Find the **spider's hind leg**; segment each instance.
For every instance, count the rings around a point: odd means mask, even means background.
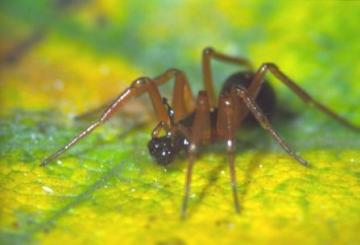
[[[239,96],[244,102],[246,106],[249,110],[254,116],[255,118],[263,128],[269,132],[270,134],[285,151],[293,158],[301,164],[305,166],[309,166],[309,163],[300,156],[294,151],[291,148],[284,140],[280,135],[272,126],[269,120],[255,101],[249,94],[247,90],[240,87],[237,87],[232,90],[232,96],[233,98]]]
[[[273,63],[264,63],[257,71],[253,80],[248,88],[248,92],[249,96],[255,98],[261,87],[264,81],[265,76],[268,71],[272,73],[276,78],[284,84],[304,102],[311,105],[331,118],[335,120],[343,126],[355,131],[360,132],[360,127],[350,122],[346,119],[326,106],[321,103],[311,96],[304,90],[287,76]]]

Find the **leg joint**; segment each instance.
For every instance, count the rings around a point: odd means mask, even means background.
[[[235,151],[235,141],[231,139],[228,139],[226,142],[226,148],[228,153],[234,153]]]
[[[196,154],[198,150],[197,148],[197,144],[196,144],[192,142],[191,144],[190,142],[190,146],[188,150],[190,154]]]
[[[277,67],[274,63],[268,62],[266,62],[262,64],[260,68],[261,71],[267,70],[273,68],[277,69]]]
[[[203,51],[203,55],[211,55],[215,52],[213,48],[209,47],[206,47]]]
[[[148,77],[140,77],[138,78],[131,83],[130,88],[138,88],[143,86],[150,82],[152,80]]]
[[[242,98],[246,97],[246,93],[247,93],[246,89],[242,88],[244,87],[238,86],[233,87],[234,91],[235,89],[236,94],[240,96]]]
[[[166,72],[167,76],[172,77],[172,76],[177,77],[177,76],[185,74],[184,73],[184,72],[176,68],[171,68],[167,70],[166,70],[165,74]]]

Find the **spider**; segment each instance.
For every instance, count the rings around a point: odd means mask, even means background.
[[[169,69],[155,78],[141,77],[133,81],[113,102],[106,106],[102,114],[98,119],[77,135],[68,143],[53,154],[42,161],[41,165],[45,166],[68,150],[80,140],[92,132],[96,128],[104,123],[127,102],[132,98],[148,93],[159,122],[153,130],[148,146],[149,152],[158,164],[165,165],[170,164],[181,151],[187,151],[188,161],[183,199],[181,209],[181,216],[186,217],[193,168],[199,146],[207,145],[220,140],[225,142],[226,146],[235,211],[240,213],[240,205],[237,193],[237,187],[235,167],[235,151],[236,145],[235,132],[245,121],[251,118],[259,123],[285,151],[289,156],[305,167],[310,164],[299,155],[290,147],[273,127],[267,115],[271,115],[275,108],[275,92],[265,78],[266,73],[270,72],[280,81],[284,84],[303,101],[310,104],[344,126],[360,132],[360,128],[354,125],[313,98],[286,75],[273,63],[264,63],[255,72],[250,62],[246,59],[225,54],[217,51],[212,48],[204,48],[202,55],[202,68],[205,90],[200,90],[195,100],[186,75],[183,71],[176,69]],[[225,82],[217,99],[214,90],[211,63],[213,59],[223,62],[243,66],[245,70],[231,75]],[[174,79],[173,97],[171,107],[168,103],[166,98],[161,97],[158,86]]]

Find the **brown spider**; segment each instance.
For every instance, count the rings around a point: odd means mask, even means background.
[[[234,162],[235,152],[235,132],[245,120],[254,117],[258,122],[290,156],[304,166],[309,166],[308,162],[292,150],[272,126],[267,117],[275,108],[275,94],[269,83],[264,79],[265,74],[269,71],[305,102],[309,103],[341,124],[353,130],[360,131],[359,127],[355,126],[313,98],[283,73],[274,63],[263,63],[255,73],[250,63],[245,59],[231,56],[218,52],[211,48],[205,48],[202,53],[202,67],[205,90],[199,92],[196,102],[184,72],[176,69],[169,69],[156,78],[141,77],[137,79],[110,104],[106,108],[100,118],[74,137],[71,141],[49,157],[42,161],[41,165],[44,166],[62,154],[95,129],[106,121],[127,102],[132,98],[147,92],[150,98],[159,122],[152,132],[152,137],[148,144],[149,152],[159,164],[166,165],[170,163],[180,151],[186,150],[189,158],[186,176],[184,194],[181,212],[182,217],[186,216],[193,164],[200,145],[206,145],[218,140],[225,140],[230,170],[231,184],[235,208],[239,212],[240,206],[237,194],[237,188]],[[233,74],[225,81],[218,100],[216,98],[213,85],[213,81],[210,62],[212,58],[220,61],[245,66],[248,70]],[[171,107],[159,92],[158,87],[168,81],[174,78],[175,82]]]

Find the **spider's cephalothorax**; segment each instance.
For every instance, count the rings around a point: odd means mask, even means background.
[[[100,108],[103,112],[98,120],[91,124],[68,143],[43,161],[40,165],[44,166],[58,157],[99,126],[105,122],[117,111],[132,98],[136,97],[146,92],[150,98],[159,123],[153,131],[151,139],[148,144],[149,152],[159,164],[165,165],[173,161],[178,153],[185,150],[188,155],[188,165],[186,175],[184,197],[182,207],[182,217],[186,215],[193,166],[196,158],[199,146],[209,144],[218,141],[224,141],[226,145],[235,210],[239,212],[240,206],[237,194],[237,189],[235,167],[235,150],[236,146],[235,131],[247,121],[258,122],[285,151],[292,158],[304,166],[308,166],[308,162],[292,150],[273,127],[268,118],[275,108],[275,93],[265,78],[266,73],[271,73],[303,101],[309,103],[322,112],[346,127],[359,132],[360,128],[354,125],[316,100],[312,97],[288,77],[273,63],[264,63],[255,72],[249,61],[245,59],[228,55],[218,52],[211,48],[205,48],[202,55],[202,66],[203,80],[205,89],[199,92],[197,98],[194,98],[185,73],[177,69],[169,69],[155,78],[141,77],[137,79],[114,100]],[[228,78],[225,82],[218,98],[215,95],[212,74],[211,63],[213,59],[245,67],[245,71],[236,73]],[[158,87],[163,84],[173,79],[175,81],[171,107],[167,102],[167,100],[161,97]],[[83,118],[94,113],[87,113],[79,117]],[[164,135],[160,137],[161,131],[165,131]]]

